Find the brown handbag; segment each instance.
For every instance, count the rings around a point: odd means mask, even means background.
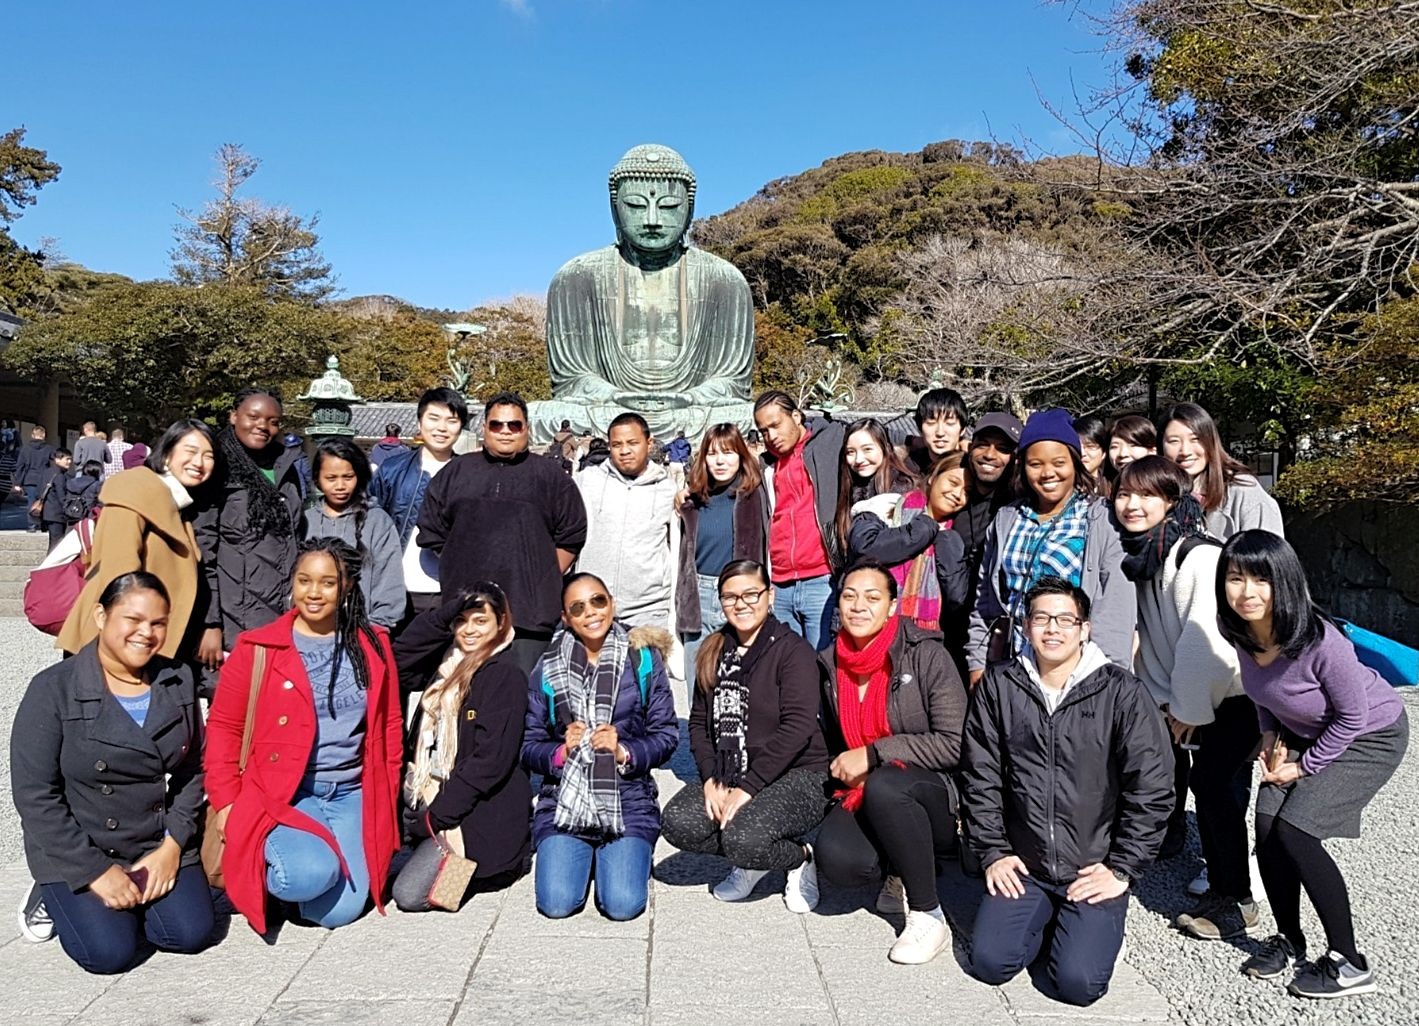
[[[200,859],[210,885],[217,888],[225,888],[222,864],[225,848],[225,830],[218,829],[214,823],[216,812],[209,803],[205,811],[200,852]],[[264,646],[256,646],[254,655],[253,668],[239,757],[239,776],[244,773],[253,741],[255,711],[265,671],[267,650]]]
[[[429,822],[430,836],[440,851],[441,858],[428,894],[429,905],[450,911],[458,911],[476,870],[477,863],[454,852]]]

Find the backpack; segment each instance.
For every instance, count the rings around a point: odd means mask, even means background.
[[[85,586],[92,543],[92,530],[97,517],[86,517],[77,523],[38,567],[30,572],[24,587],[23,598],[25,616],[34,627],[49,635],[58,635]]]
[[[1199,546],[1209,545],[1221,547],[1223,543],[1209,535],[1205,536],[1191,535],[1184,538],[1177,548],[1177,553],[1175,561],[1175,571],[1180,570],[1188,554]]]
[[[653,662],[650,646],[631,648],[628,658],[634,662],[641,704],[643,708],[647,705],[649,683],[653,669]],[[548,724],[555,726],[555,694],[550,686],[544,681],[542,687],[547,703]]]
[[[81,493],[66,493],[61,506],[61,510],[67,524],[73,525],[88,518],[93,508],[92,496],[90,492]]]

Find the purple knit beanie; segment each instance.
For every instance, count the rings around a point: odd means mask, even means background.
[[[1076,453],[1080,453],[1080,443],[1078,434],[1073,425],[1073,418],[1070,412],[1062,408],[1053,408],[1035,412],[1029,416],[1019,440],[1018,451],[1023,455],[1032,444],[1043,441],[1053,441],[1066,445]]]

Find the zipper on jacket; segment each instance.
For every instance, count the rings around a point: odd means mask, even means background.
[[[1050,773],[1049,778],[1050,782],[1047,813],[1048,829],[1048,850],[1047,857],[1052,877],[1056,882],[1059,878],[1057,860],[1057,849],[1055,828],[1056,806],[1055,800],[1056,788],[1056,746],[1054,716],[1047,714],[1049,746]]]

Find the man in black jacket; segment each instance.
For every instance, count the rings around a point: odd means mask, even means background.
[[[41,425],[33,428],[30,442],[23,446],[18,455],[12,475],[12,491],[25,494],[27,507],[32,508],[41,490],[53,474],[51,460],[55,452],[55,447],[46,441],[47,430]],[[40,518],[31,516],[27,529],[32,533],[42,530]]]
[[[1123,938],[1129,885],[1148,868],[1160,847],[1173,799],[1171,750],[1161,715],[1142,684],[1089,641],[1089,600],[1077,585],[1047,577],[1026,595],[1028,647],[1014,661],[991,668],[976,689],[964,730],[965,808],[968,840],[985,871],[987,892],[976,918],[972,943],[971,973],[988,984],[1004,983],[1037,958],[1051,922],[1055,925],[1047,968],[1061,1001],[1088,1006],[1106,992]]]

